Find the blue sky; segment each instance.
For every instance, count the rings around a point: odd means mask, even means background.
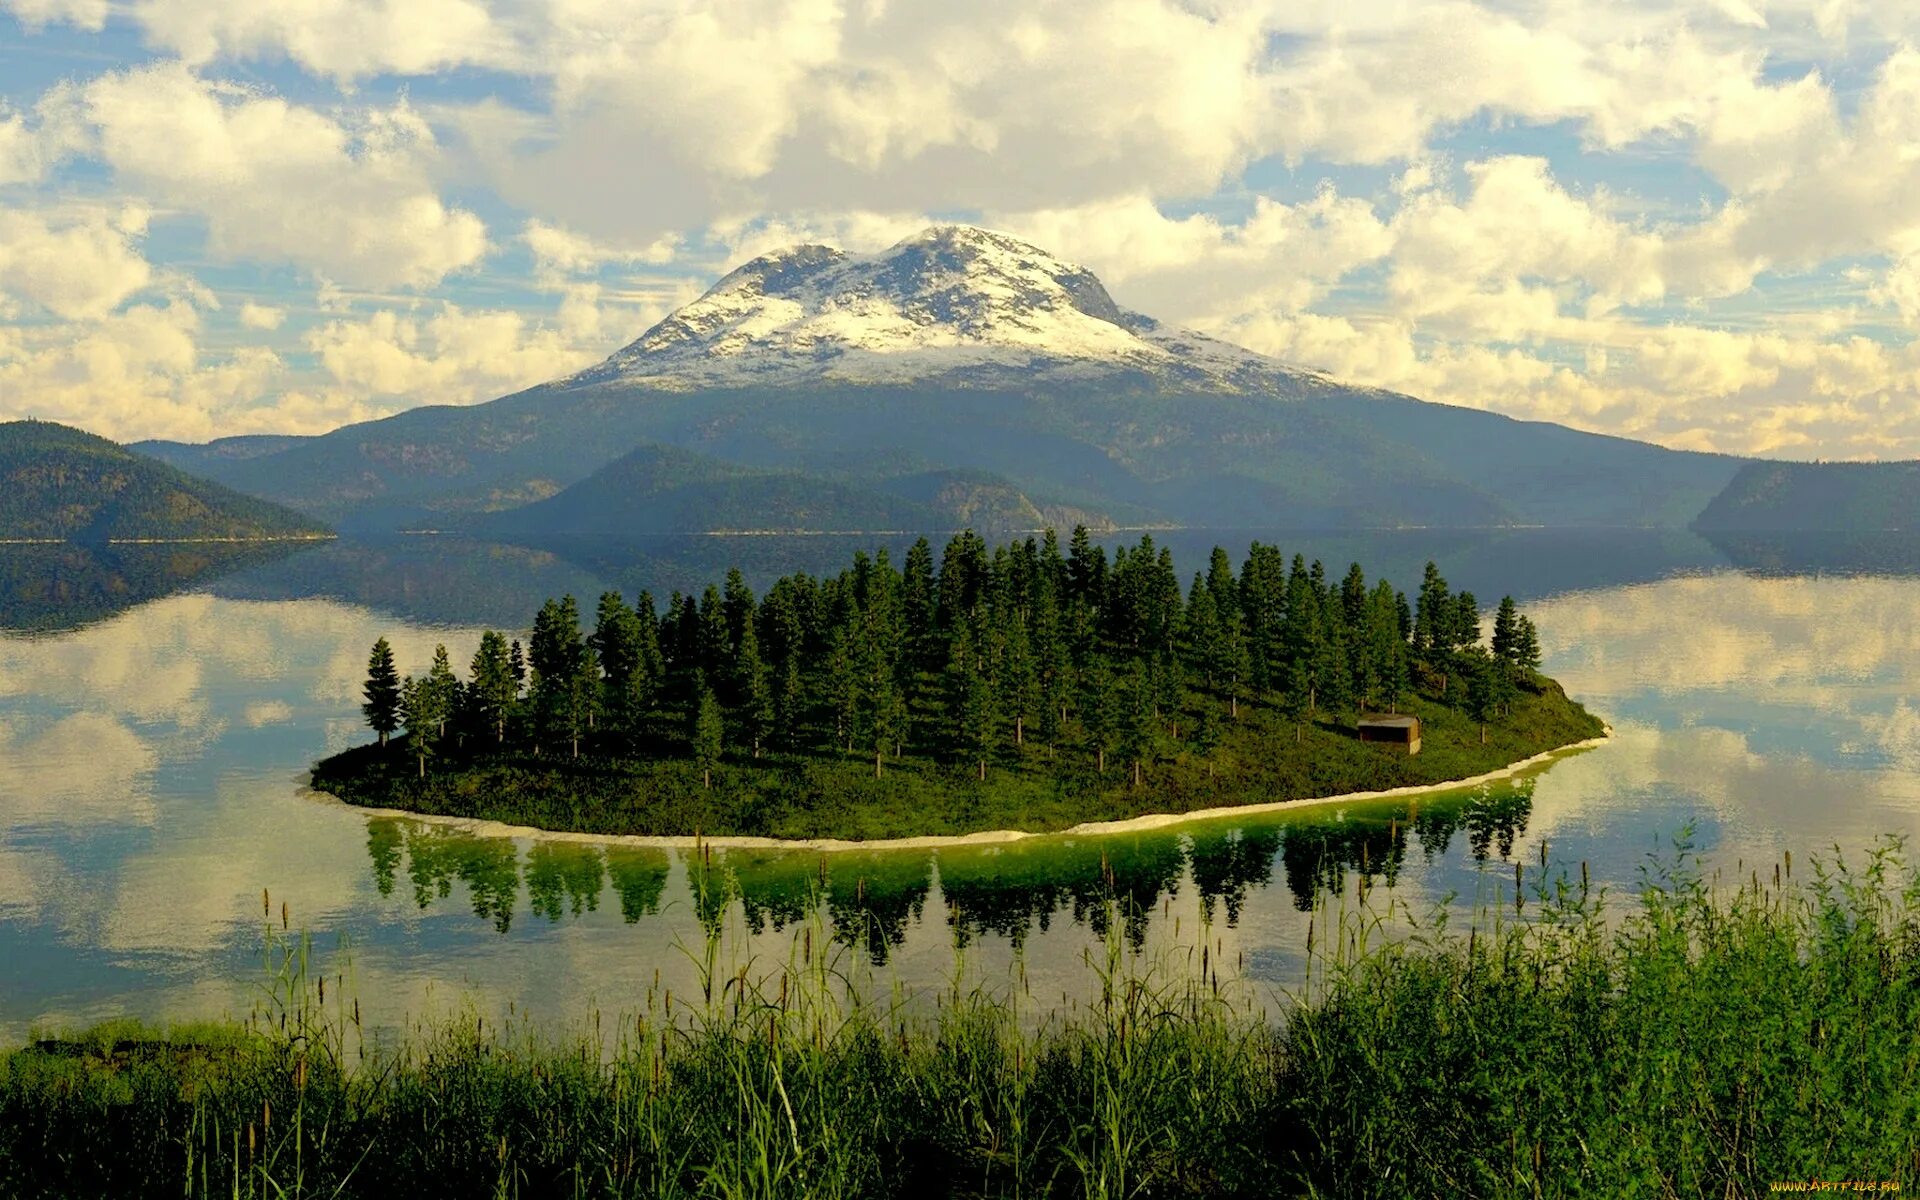
[[[1806,458],[1920,457],[1920,54],[1912,5],[1872,0],[1701,0],[1679,3],[1064,0],[953,5],[852,0],[0,0],[0,415],[63,419],[121,439],[322,430],[427,403],[475,403],[591,364],[750,255],[802,239],[873,251],[937,219],[974,221],[1022,236],[1099,272],[1121,303],[1362,384],[1685,447]]]

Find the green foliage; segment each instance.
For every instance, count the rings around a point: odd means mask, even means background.
[[[1148,537],[1108,559],[1081,528],[1063,557],[1054,539],[1020,541],[992,550],[970,531],[951,539],[935,572],[923,542],[896,573],[886,554],[860,555],[836,577],[786,576],[758,601],[738,572],[696,597],[675,592],[664,611],[603,595],[592,637],[582,639],[572,598],[547,601],[533,621],[529,694],[522,700],[499,634],[484,636],[471,687],[454,687],[453,727],[429,730],[439,752],[435,771],[391,772],[376,757],[344,755],[315,770],[326,789],[363,803],[612,832],[732,832],[794,836],[895,836],[1001,827],[1062,828],[1082,821],[1430,782],[1472,775],[1599,733],[1600,724],[1521,662],[1528,622],[1514,614],[1512,660],[1485,674],[1471,596],[1455,596],[1431,569],[1416,627],[1429,631],[1416,688],[1398,594],[1382,582],[1370,591],[1357,564],[1334,584],[1321,566],[1256,543],[1237,578],[1223,550],[1182,595],[1170,556]],[[1354,712],[1385,704],[1422,717],[1424,752],[1413,759],[1359,744],[1350,730]],[[443,695],[452,677],[437,666],[429,678]],[[711,786],[716,766],[731,758],[722,786]],[[684,778],[699,780],[699,797],[684,794]],[[569,753],[541,753],[559,737]]]
[[[327,536],[325,526],[289,509],[194,476],[80,430],[46,421],[0,422],[0,539],[48,539],[95,543],[117,540],[164,539],[260,540]]]
[[[369,726],[379,737],[381,744],[385,745],[390,735],[400,727],[402,690],[391,646],[384,636],[375,642],[370,655],[368,677],[363,689],[362,712]]]
[[[1462,929],[1425,921],[1373,892],[1313,911],[1306,986],[1262,1011],[1256,990],[1202,944],[1163,958],[1140,953],[1128,933],[1132,881],[1155,866],[1115,859],[1084,903],[1103,920],[1079,984],[1088,1002],[1036,1021],[1020,989],[944,988],[933,1006],[874,1003],[855,960],[863,946],[800,923],[785,955],[732,978],[705,974],[694,997],[650,998],[583,1035],[536,1031],[475,1015],[369,1037],[339,989],[316,989],[302,950],[270,934],[267,998],[247,1022],[157,1029],[122,1020],[0,1052],[0,1196],[733,1196],[910,1197],[1117,1196],[1435,1198],[1758,1196],[1773,1184],[1848,1179],[1912,1186],[1920,1157],[1920,882],[1895,844],[1882,844],[1864,862],[1826,861],[1796,882],[1791,858],[1736,888],[1713,889],[1687,852],[1655,864],[1621,913],[1561,865],[1482,883],[1494,897]],[[566,909],[599,892],[599,860],[579,847],[551,846],[530,856],[529,892],[542,912]],[[665,862],[622,850],[607,857],[626,912],[657,904]],[[1017,857],[942,862],[942,887],[965,896],[980,873],[1020,869]],[[1234,842],[1196,838],[1196,872],[1225,869]],[[879,890],[910,898],[925,881],[873,879]],[[1420,925],[1418,937],[1381,940],[1389,919]]]

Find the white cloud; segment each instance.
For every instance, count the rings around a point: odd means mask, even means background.
[[[624,246],[600,242],[562,227],[534,219],[527,223],[521,237],[534,256],[536,274],[543,278],[558,279],[565,276],[592,273],[614,264],[660,266],[673,262],[680,240],[676,235],[665,235],[642,245]]]
[[[284,309],[249,301],[243,304],[239,312],[239,321],[244,328],[261,331],[271,331],[279,328],[285,320],[286,314]]]
[[[109,0],[4,0],[0,5],[0,9],[12,13],[31,32],[53,23],[71,24],[81,29],[95,31],[103,28],[110,10]]]
[[[198,64],[224,59],[286,57],[316,75],[348,83],[373,74],[419,75],[461,65],[503,65],[509,58],[508,43],[485,5],[468,0],[295,0],[289,3],[262,3],[257,0],[141,0],[134,11],[150,43]]]
[[[425,287],[478,262],[488,250],[485,227],[476,215],[444,204],[433,189],[427,168],[436,151],[432,132],[407,106],[361,109],[344,120],[257,91],[203,80],[176,64],[103,76],[57,92],[49,108],[88,131],[91,151],[112,168],[123,186],[166,204],[205,214],[211,251],[224,258],[293,263],[349,285]]]
[[[51,218],[33,211],[0,209],[0,301],[9,296],[68,319],[95,318],[106,315],[149,284],[153,271],[133,242],[145,232],[145,213],[135,210],[115,215],[93,212],[74,219]]]

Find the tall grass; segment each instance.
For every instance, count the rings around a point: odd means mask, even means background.
[[[261,1006],[246,1023],[155,1032],[117,1024],[0,1055],[0,1192],[7,1195],[368,1196],[1735,1196],[1765,1194],[1770,1183],[1842,1179],[1920,1184],[1920,880],[1895,842],[1850,863],[1836,856],[1794,874],[1791,859],[1716,881],[1685,850],[1646,873],[1635,904],[1610,907],[1570,871],[1529,864],[1490,882],[1473,920],[1457,928],[1362,891],[1315,911],[1307,983],[1269,1020],[1206,930],[1177,959],[1133,950],[1116,919],[1087,960],[1094,1000],[1064,1013],[1036,1008],[1018,972],[998,991],[949,983],[927,1008],[862,984],[857,950],[814,923],[797,929],[787,959],[724,969],[710,946],[689,948],[703,972],[698,996],[647,995],[635,1014],[563,1035],[473,1015],[415,1027],[389,1044],[362,1036],[344,981],[314,979],[302,941],[274,929]]]

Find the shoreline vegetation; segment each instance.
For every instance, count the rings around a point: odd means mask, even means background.
[[[622,1013],[590,1013],[567,1031],[473,1010],[392,1030],[363,1025],[348,973],[315,974],[306,942],[267,924],[267,981],[248,1019],[155,1029],[124,1020],[0,1050],[0,1195],[373,1196],[1039,1196],[1646,1197],[1765,1194],[1772,1184],[1853,1178],[1902,1191],[1920,1177],[1920,881],[1896,840],[1879,843],[1862,862],[1780,859],[1722,881],[1682,841],[1676,855],[1648,863],[1639,892],[1621,904],[1561,862],[1488,873],[1471,919],[1452,925],[1365,887],[1316,904],[1304,945],[1305,982],[1270,1011],[1201,924],[1197,944],[1131,950],[1116,918],[1087,954],[1087,1002],[1054,1011],[1026,996],[1017,961],[1004,986],[945,987],[911,1005],[859,985],[858,951],[803,923],[784,953],[724,968],[711,935],[690,995],[648,988]],[[1382,930],[1405,923],[1420,936],[1385,939]]]
[[[736,570],[697,597],[675,592],[661,612],[652,596],[602,595],[588,633],[573,597],[546,602],[526,646],[488,630],[463,681],[443,645],[425,676],[401,678],[385,638],[371,653],[363,713],[379,740],[321,760],[310,774],[313,788],[362,807],[600,835],[739,837],[863,842],[996,831],[1056,832],[1091,823],[1456,783],[1603,735],[1604,726],[1540,672],[1537,633],[1509,598],[1499,603],[1486,644],[1478,599],[1452,590],[1430,563],[1414,602],[1354,564],[1343,578],[1255,541],[1238,570],[1221,547],[1184,590],[1169,552],[1147,536],[1109,557],[1078,527],[1064,552],[1052,533],[992,548],[970,530],[953,537],[938,560],[923,537],[896,570],[884,550],[826,578],[791,574],[757,598]],[[1360,742],[1353,729],[1360,713],[1418,717],[1422,751]]]

